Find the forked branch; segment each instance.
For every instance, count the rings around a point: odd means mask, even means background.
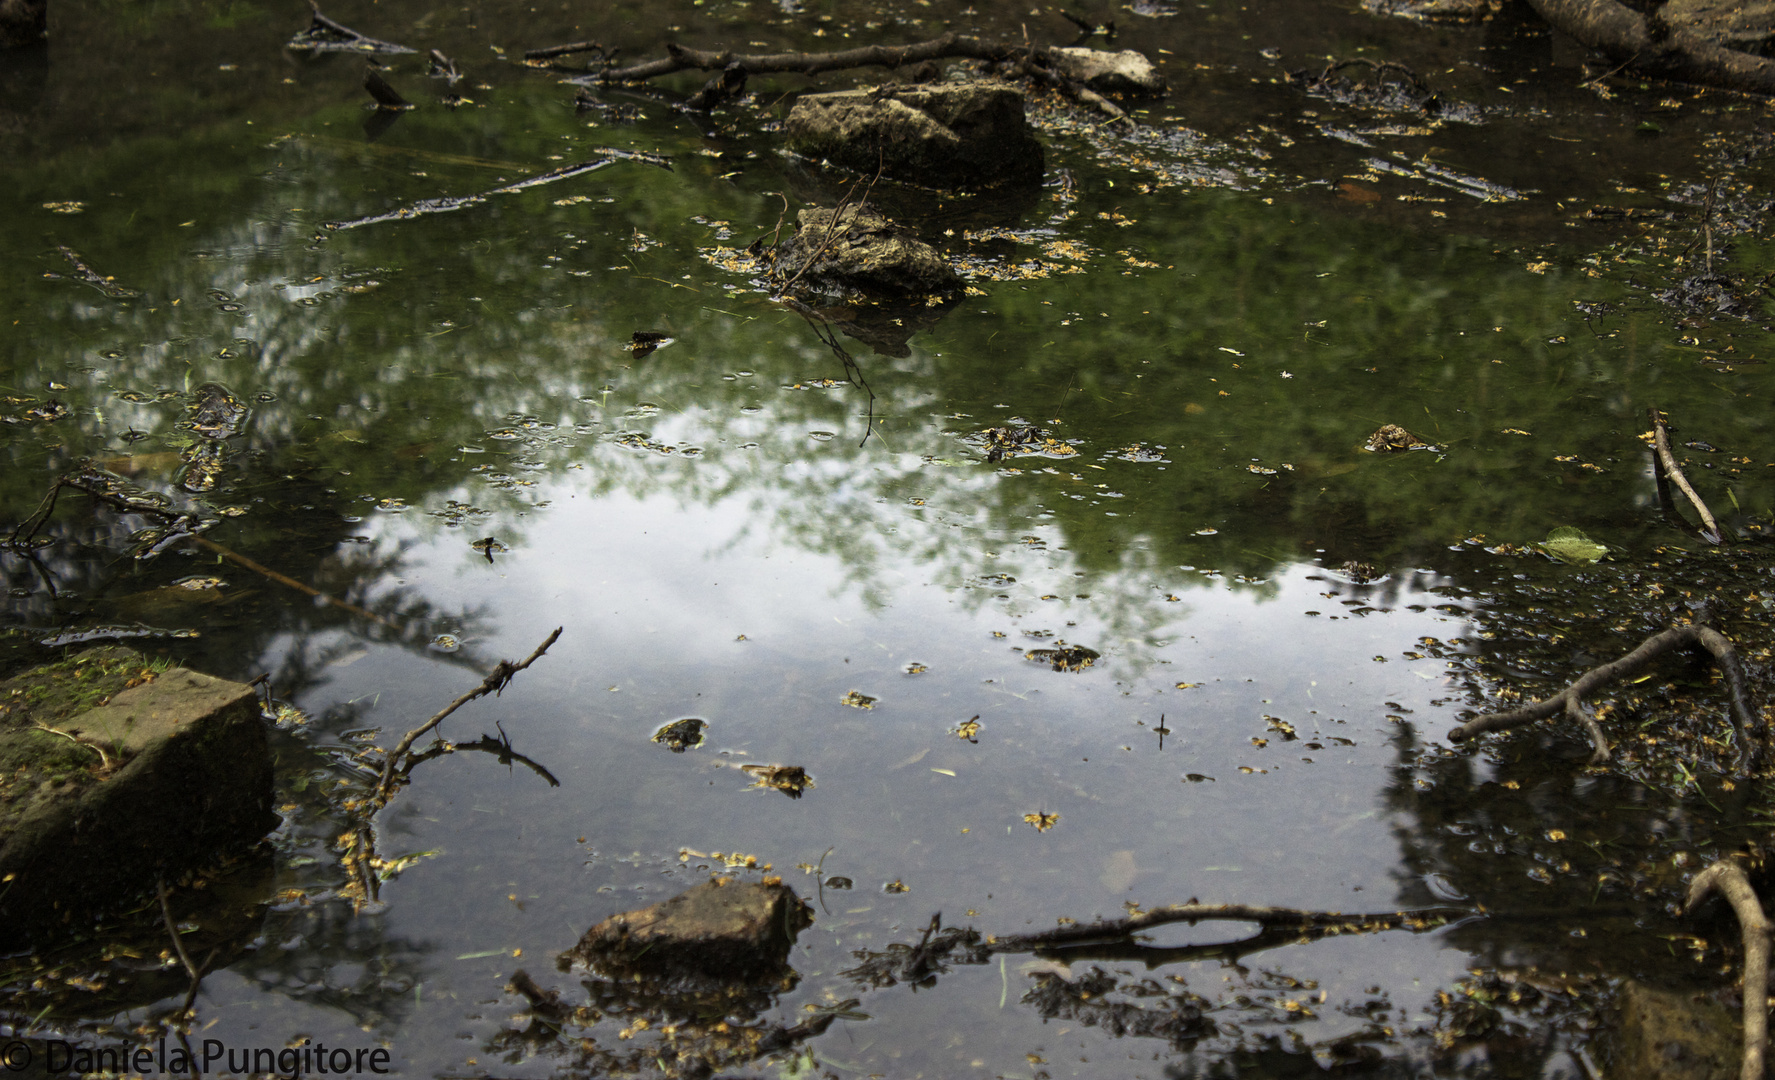
[[[1605,737],[1582,703],[1587,696],[1643,668],[1659,656],[1683,647],[1698,647],[1708,652],[1715,660],[1727,685],[1729,711],[1735,728],[1738,753],[1737,772],[1748,773],[1760,755],[1751,735],[1752,715],[1744,672],[1732,642],[1713,628],[1697,623],[1672,628],[1651,636],[1630,653],[1614,661],[1588,670],[1556,695],[1510,711],[1481,715],[1449,732],[1450,741],[1460,743],[1484,733],[1509,729],[1564,712],[1587,727],[1594,749],[1591,764],[1608,761],[1611,751]]]
[[[459,708],[482,696],[500,693],[517,673],[527,668],[544,654],[560,636],[563,628],[557,627],[526,659],[519,663],[501,660],[488,674],[480,685],[459,697],[420,726],[408,732],[385,760],[382,775],[376,789],[375,798],[378,803],[385,802],[391,793],[402,762],[418,739],[434,729]]]

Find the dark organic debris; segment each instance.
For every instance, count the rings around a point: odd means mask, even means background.
[[[638,358],[649,355],[658,349],[673,343],[676,339],[664,333],[645,331],[636,331],[624,348]]]
[[[1705,271],[1685,277],[1669,287],[1654,290],[1652,295],[1659,301],[1687,314],[1704,316],[1719,315],[1746,320],[1754,320],[1768,317],[1762,295],[1767,291],[1766,282],[1759,282],[1747,290],[1734,276],[1718,271]]]
[[[1045,1019],[1070,1021],[1087,1026],[1096,1026],[1116,1037],[1130,1036],[1160,1038],[1171,1044],[1174,1049],[1186,1050],[1197,1040],[1214,1036],[1218,1027],[1202,1011],[1212,1003],[1189,991],[1165,989],[1153,980],[1141,980],[1132,990],[1124,989],[1116,977],[1094,966],[1090,971],[1070,980],[1050,971],[1035,974],[1035,986],[1023,996],[1022,1001],[1035,1007]],[[1146,1004],[1110,1000],[1107,995],[1118,990],[1140,996]]]
[[[980,432],[964,437],[964,441],[986,450],[988,462],[996,463],[1007,456],[1043,456],[1053,458],[1071,457],[1077,453],[1074,447],[1058,439],[1045,429],[1029,424],[1014,424],[987,428]]]
[[[1330,61],[1317,72],[1298,70],[1286,72],[1285,79],[1309,94],[1347,105],[1354,105],[1385,112],[1433,115],[1441,111],[1442,104],[1437,94],[1409,67],[1395,62],[1357,58]],[[1358,66],[1367,68],[1367,77],[1352,82],[1341,75],[1343,69]]]
[[[1083,646],[1069,645],[1063,641],[1057,641],[1055,648],[1034,649],[1024,653],[1027,659],[1049,664],[1054,671],[1077,672],[1093,665],[1102,654]]]
[[[1370,435],[1364,447],[1368,452],[1387,453],[1421,449],[1437,450],[1441,448],[1396,425],[1388,424],[1378,429]]]
[[[941,913],[937,913],[927,926],[919,943],[913,946],[894,942],[881,951],[859,950],[852,953],[862,963],[842,974],[872,988],[886,988],[902,982],[918,985],[929,985],[937,976],[946,972],[948,963],[981,964],[986,962],[989,951],[982,946],[979,933],[971,928],[954,927],[941,929]]]
[[[286,45],[289,50],[315,53],[326,52],[346,52],[408,54],[415,52],[412,48],[371,38],[339,23],[322,14],[315,0],[310,0],[313,15],[310,27],[294,36]]]
[[[757,779],[753,787],[777,789],[792,799],[799,799],[805,790],[815,787],[813,780],[801,766],[750,764],[740,768]]]
[[[663,744],[674,753],[682,753],[692,748],[702,745],[708,725],[706,721],[698,718],[684,718],[663,726],[652,736],[652,741]]]
[[[71,413],[69,409],[64,403],[52,398],[35,405],[28,409],[22,414],[24,419],[29,422],[51,422],[65,418]]]
[[[646,118],[646,114],[639,106],[632,104],[616,104],[603,102],[590,88],[582,87],[575,96],[576,111],[581,112],[595,111],[599,113],[603,121],[629,125]]]
[[[193,391],[180,427],[208,440],[221,440],[242,435],[251,410],[235,393],[219,383],[203,383]]]

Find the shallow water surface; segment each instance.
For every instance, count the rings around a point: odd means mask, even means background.
[[[51,42],[0,81],[4,193],[7,507],[22,521],[56,477],[85,457],[196,517],[210,543],[147,547],[153,520],[67,495],[35,545],[6,551],[8,647],[17,664],[87,640],[119,639],[234,678],[267,673],[283,701],[274,860],[234,874],[226,961],[204,979],[192,1032],[231,1046],[387,1046],[403,1075],[679,1074],[949,1076],[1293,1075],[1339,1064],[1405,1075],[1584,1075],[1597,1003],[1622,978],[1718,988],[1731,966],[1667,908],[1685,873],[1746,836],[1754,786],[1725,789],[1628,750],[1617,773],[1584,771],[1580,737],[1543,731],[1456,753],[1445,732],[1522,683],[1541,694],[1659,626],[1708,555],[1660,512],[1640,435],[1648,406],[1667,409],[1738,544],[1770,520],[1761,300],[1741,320],[1680,311],[1656,301],[1690,239],[1716,236],[1720,269],[1754,279],[1760,113],[1722,95],[1586,79],[1580,50],[1510,18],[1442,27],[1310,4],[1185,4],[1158,18],[1119,11],[1116,43],[1157,57],[1174,90],[1128,133],[1048,100],[1031,109],[1050,159],[1039,191],[959,198],[883,182],[871,196],[969,270],[968,295],[924,310],[798,309],[772,300],[734,255],[856,181],[782,154],[772,133],[801,77],[768,81],[712,119],[676,112],[665,89],[600,92],[629,113],[577,112],[561,75],[514,62],[524,48],[592,37],[649,56],[660,24],[689,44],[808,49],[960,31],[1069,38],[1058,17],[990,6],[697,3],[634,16],[389,3],[327,13],[369,34],[420,47],[384,72],[420,108],[374,122],[354,55],[304,59],[281,50],[306,13],[235,6],[57,7]],[[677,1049],[665,1018],[552,964],[592,924],[720,874],[781,877],[814,905],[786,981],[727,1013],[734,1024],[792,1024],[850,1001],[822,1034],[770,1051]],[[949,964],[920,984],[872,985],[857,965],[942,923],[1000,937],[1192,900],[1355,912],[1458,908],[1408,929],[1187,950],[1251,936],[1252,923],[1172,925],[1136,947]],[[185,994],[177,977],[105,995],[83,959],[13,958],[4,1016],[13,1033],[96,1044],[155,1033]],[[365,834],[356,808],[378,755],[504,658],[521,659],[557,625],[562,638],[503,692],[448,719],[447,739],[505,738],[530,763],[462,751],[423,764]],[[1288,83],[1331,52],[1418,64],[1444,95],[1439,115]],[[328,228],[598,159],[604,147],[647,155],[445,213]],[[508,984],[516,968],[601,1016],[561,1035],[535,1027]],[[1582,527],[1615,561],[1569,568],[1529,550],[1556,526]],[[446,110],[421,56],[434,45],[459,60],[465,104]],[[800,766],[812,782],[792,798],[742,766]],[[702,743],[675,753],[653,736],[685,717],[707,722]],[[996,458],[988,429],[1028,425],[1047,438]],[[1394,455],[1363,448],[1388,423],[1431,445]],[[1731,595],[1759,602],[1763,568],[1746,548]],[[1637,749],[1645,717],[1623,708],[1612,736]],[[218,553],[215,544],[341,603],[329,603]],[[214,439],[217,393],[248,409]],[[1037,653],[1077,646],[1093,661],[1074,671]],[[352,877],[373,834],[378,884]]]

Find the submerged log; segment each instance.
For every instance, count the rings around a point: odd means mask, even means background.
[[[1544,21],[1620,66],[1641,75],[1694,83],[1757,94],[1775,94],[1775,61],[1724,44],[1743,41],[1743,28],[1734,13],[1742,4],[1709,11],[1696,4],[1668,4],[1646,13],[1614,0],[1527,0]],[[1726,14],[1725,22],[1713,17]]]

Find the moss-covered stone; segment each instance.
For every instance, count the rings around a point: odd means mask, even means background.
[[[255,843],[278,823],[271,810],[273,765],[252,687],[182,669],[153,664],[128,649],[106,647],[24,673],[0,685],[0,950],[32,943],[152,891],[156,882],[210,864],[225,852]]]

